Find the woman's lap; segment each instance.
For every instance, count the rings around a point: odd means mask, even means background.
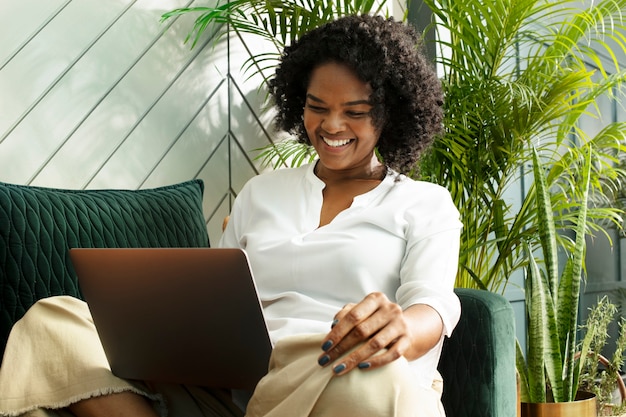
[[[435,381],[432,388],[425,388],[418,385],[407,361],[402,358],[384,367],[372,370],[354,370],[345,375],[337,377],[333,375],[331,368],[321,368],[317,363],[317,358],[321,352],[320,348],[323,335],[304,335],[287,338],[279,342],[273,352],[269,373],[259,384],[248,406],[246,417],[282,417],[293,416],[293,410],[298,410],[301,415],[309,415],[313,417],[385,416],[406,417],[441,417],[445,415],[440,401],[441,393],[441,381]]]
[[[39,300],[15,326],[10,336],[0,373],[0,415],[19,415],[28,412],[31,417],[47,416],[64,417],[63,407],[83,399],[115,392],[131,391],[150,398],[158,412],[163,415],[192,417],[241,416],[242,412],[231,399],[230,391],[214,390],[170,384],[131,382],[116,377],[111,373],[86,303],[74,298],[62,296]],[[444,415],[440,404],[440,391],[418,387],[411,376],[407,363],[402,359],[377,370],[362,371],[356,370],[344,376],[334,377],[331,370],[317,366],[321,334],[289,338],[279,343],[272,356],[271,371],[258,386],[248,408],[248,417],[305,415],[329,417],[334,416],[401,416],[440,417]],[[59,409],[59,411],[46,413],[44,409]]]

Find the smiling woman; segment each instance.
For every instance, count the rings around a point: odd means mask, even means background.
[[[297,378],[292,374],[305,357],[314,357],[322,368],[328,367],[342,379],[322,380],[324,386],[310,415],[398,415],[441,416],[436,369],[442,342],[458,320],[458,301],[452,292],[458,253],[459,216],[446,191],[436,185],[412,181],[398,172],[410,169],[441,128],[441,88],[433,70],[415,46],[419,39],[408,26],[379,17],[351,16],[314,29],[286,49],[274,78],[270,80],[270,92],[278,111],[277,124],[280,129],[296,134],[299,140],[314,147],[319,157],[316,163],[292,170],[277,170],[252,179],[240,193],[222,242],[229,245],[245,241],[257,270],[274,270],[270,278],[257,277],[260,286],[269,285],[261,296],[271,301],[266,310],[270,325],[278,334],[322,334],[311,351],[302,340],[286,337],[277,345],[273,367],[257,388],[247,411],[254,415],[285,411],[299,396],[295,387],[306,387],[307,393],[318,392],[316,370],[301,371]],[[336,310],[326,328],[316,328],[310,320],[332,304]],[[392,379],[407,389],[391,392],[381,388]],[[266,235],[264,223],[271,223],[274,239],[256,239]],[[288,253],[290,261],[267,263]],[[269,283],[293,276],[278,288]],[[408,366],[413,377],[405,378],[404,365]],[[303,347],[293,353],[287,353],[294,345]],[[410,401],[404,396],[408,391],[416,395]],[[399,399],[392,407],[388,401],[391,397]],[[364,380],[358,375],[368,369]]]

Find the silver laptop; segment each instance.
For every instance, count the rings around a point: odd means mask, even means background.
[[[82,292],[89,307],[108,360],[114,374],[124,378],[236,389],[253,389],[261,377],[266,374],[272,348],[253,278],[245,252],[240,249],[204,248],[160,248],[156,249],[70,249],[70,255]]]

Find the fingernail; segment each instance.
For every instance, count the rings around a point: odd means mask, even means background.
[[[346,365],[342,363],[335,367],[333,370],[335,374],[341,373],[342,371],[346,369]]]
[[[322,350],[324,351],[328,351],[331,347],[333,344],[334,343],[330,340],[327,340],[322,346]]]
[[[324,366],[325,365],[330,361],[330,357],[328,355],[324,355],[318,359],[318,363],[320,366]]]
[[[338,319],[335,319],[332,321],[331,328],[334,328],[339,321]]]
[[[359,363],[358,366],[359,369],[366,369],[370,367],[372,365],[368,362],[361,362],[363,363]]]

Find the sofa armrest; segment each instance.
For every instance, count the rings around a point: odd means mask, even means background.
[[[462,311],[460,320],[451,337],[445,341],[439,367],[444,380],[444,390],[442,399],[447,415],[457,417],[511,417],[516,415],[517,405],[517,397],[515,359],[515,322],[511,304],[503,296],[487,291],[459,288],[454,290],[460,299]]]

